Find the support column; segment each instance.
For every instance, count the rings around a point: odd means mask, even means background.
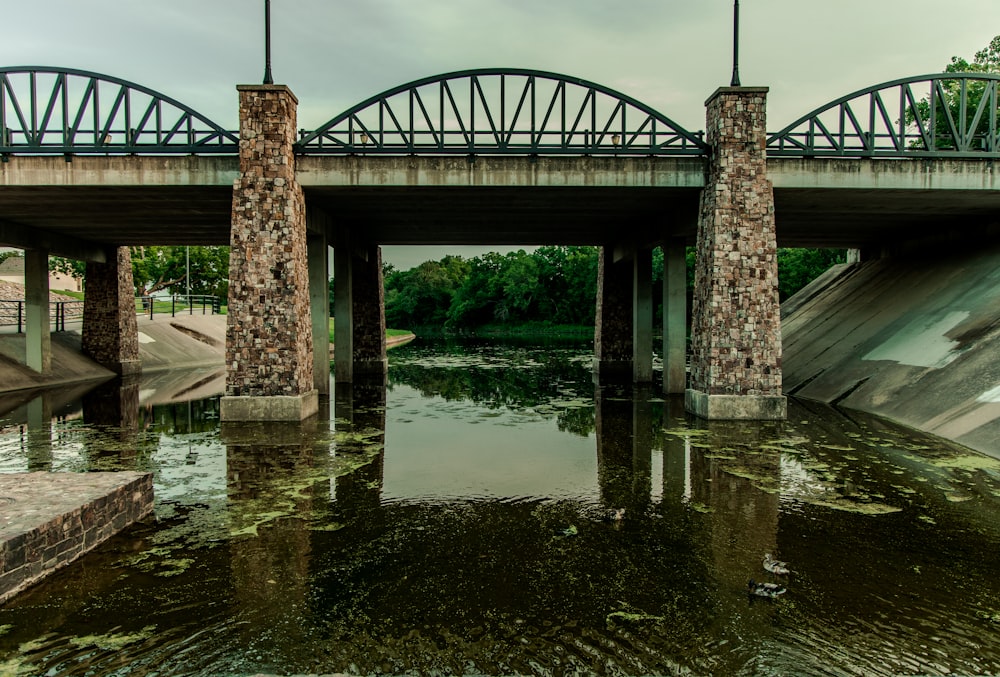
[[[781,391],[781,346],[773,192],[771,182],[767,179],[765,147],[766,139],[765,114],[767,88],[732,87],[718,89],[707,102],[707,141],[712,149],[708,180],[702,193],[698,230],[696,277],[693,313],[691,387],[686,392],[686,408],[694,414],[708,419],[785,419],[787,402]]]
[[[88,262],[86,266],[84,307],[82,333],[82,350],[101,365],[121,375],[137,374],[141,371],[136,310],[130,248],[118,247],[114,257],[109,257],[106,263]]]
[[[653,369],[652,364],[653,342],[652,323],[653,319],[652,286],[652,251],[639,246],[636,250],[633,260],[632,306],[633,312],[633,382],[638,383],[651,383],[653,379]]]
[[[595,340],[594,375],[598,382],[615,381],[626,382],[632,379],[633,340],[632,292],[633,278],[633,269],[630,261],[620,261],[616,263],[613,246],[603,246],[600,251],[597,286],[597,303],[595,325]]]
[[[237,87],[240,101],[240,176],[234,184],[226,347],[227,375],[226,392],[220,403],[221,421],[276,420],[301,420],[318,412],[318,392],[313,386],[313,352],[304,196],[296,178],[294,147],[297,124],[297,99],[285,85],[242,85]]]
[[[663,293],[663,389],[665,394],[684,394],[686,387],[687,278],[686,269],[685,242],[683,238],[672,238],[663,244],[664,264]]]
[[[334,346],[335,378],[336,383],[349,383],[353,381],[354,335],[353,284],[354,279],[350,232],[344,228],[338,228],[335,235],[334,252],[335,301],[334,306],[335,325]]]
[[[48,250],[25,250],[25,295],[26,299],[25,328],[26,347],[25,358],[28,367],[39,373],[49,373],[51,369],[51,336],[49,292]]]
[[[352,285],[354,318],[353,327],[353,368],[355,377],[363,376],[367,379],[384,379],[387,372],[387,361],[385,339],[384,289],[382,271],[381,249],[376,245],[367,245],[362,249],[363,256],[355,258],[352,264],[353,281]]]
[[[308,236],[308,257],[310,302],[312,326],[313,358],[313,384],[320,395],[330,395],[329,317],[329,270],[327,237],[322,234],[313,234]]]

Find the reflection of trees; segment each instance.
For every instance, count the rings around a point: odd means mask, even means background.
[[[490,409],[505,408],[515,410],[545,406],[562,401],[584,398],[589,401],[593,392],[589,344],[576,339],[539,342],[537,338],[481,341],[456,339],[444,341],[424,341],[393,353],[389,368],[389,386],[401,384],[413,387],[426,397],[435,396],[451,401],[468,400]],[[586,436],[594,430],[594,416],[593,407],[561,407],[555,412],[560,430]]]

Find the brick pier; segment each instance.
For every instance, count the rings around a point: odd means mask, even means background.
[[[152,474],[132,472],[77,473],[36,473],[0,474],[0,604],[51,573],[67,565],[129,525],[151,513],[153,509]]]
[[[245,85],[237,87],[240,99],[240,176],[234,186],[231,235],[230,272],[226,348],[227,377],[226,392],[219,407],[221,420],[300,420],[318,412],[318,393],[314,386],[313,345],[304,194],[296,178],[293,146],[296,139],[297,99],[285,85]]]
[[[114,258],[104,263],[88,262],[86,267],[84,307],[82,334],[82,349],[97,362],[121,375],[135,374],[141,371],[134,287],[129,247],[117,247]]]
[[[692,327],[691,383],[685,398],[687,410],[709,419],[785,419],[787,402],[782,394],[780,323],[773,190],[767,177],[765,148],[766,138],[765,115],[767,88],[732,87],[718,89],[707,102],[707,140],[712,149],[708,180],[702,195],[698,228]]]

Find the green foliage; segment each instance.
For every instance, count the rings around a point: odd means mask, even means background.
[[[9,258],[17,258],[22,256],[22,252],[15,250],[0,252],[0,265]]]
[[[137,296],[149,295],[162,290],[177,294],[186,294],[187,257],[190,256],[190,270],[191,276],[190,293],[200,295],[214,295],[226,300],[228,293],[229,246],[149,246],[131,248],[131,256],[134,288]],[[80,279],[85,279],[86,262],[53,256],[49,258],[49,269]]]
[[[962,128],[961,91],[962,83],[957,80],[943,81],[944,101],[934,97],[934,117],[935,147],[940,150],[954,149],[954,135],[951,129],[952,122],[957,130]],[[992,39],[987,47],[975,53],[972,63],[961,57],[953,56],[944,69],[945,73],[1000,73],[1000,34]],[[987,108],[980,112],[979,107],[986,89],[986,81],[967,81],[968,102],[966,107],[964,124],[966,131],[983,140],[988,134],[991,113]],[[916,116],[913,109],[908,108],[905,115],[906,125],[914,125],[917,116],[926,123],[931,118],[931,97],[926,97],[916,103]],[[914,142],[914,146],[923,146],[922,142]]]
[[[388,265],[389,272],[385,279],[385,297],[386,323],[395,326],[443,326],[456,289],[468,273],[469,263],[459,256],[447,256],[437,262],[427,261],[408,271],[398,272]]]
[[[778,250],[779,297],[782,302],[801,289],[814,279],[824,272],[833,264],[846,262],[846,251],[841,249],[825,249],[783,248]]]

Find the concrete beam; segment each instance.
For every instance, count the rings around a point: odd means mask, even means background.
[[[653,348],[652,322],[653,318],[652,289],[652,250],[636,247],[633,262],[633,299],[632,303],[633,319],[633,382],[647,384],[652,382],[653,378],[652,358]]]
[[[63,156],[13,156],[0,166],[0,187],[21,186],[220,186],[230,187],[239,176],[239,160],[237,156],[184,155],[180,156],[75,156],[69,164]]]
[[[48,252],[36,249],[25,251],[26,343],[26,365],[35,371],[44,374],[51,370],[51,327],[50,322]]]
[[[336,231],[334,246],[335,301],[334,305],[335,327],[334,343],[335,381],[339,384],[353,381],[353,362],[354,354],[353,341],[354,331],[353,286],[353,259],[350,232],[342,228]]]
[[[329,321],[329,284],[328,243],[325,235],[310,234],[307,241],[308,255],[310,302],[310,310],[312,325],[314,363],[313,368],[314,386],[321,395],[329,395],[330,390]]]
[[[313,186],[553,186],[598,188],[619,187],[702,188],[705,184],[706,161],[701,158],[675,157],[519,157],[483,156],[470,163],[466,157],[364,156],[301,156],[296,163],[298,181],[306,189]]]
[[[995,171],[993,163],[980,160],[942,159],[896,160],[816,158],[768,158],[767,163],[767,174],[775,190],[794,188],[937,191],[1000,191],[1000,172]]]
[[[68,235],[52,233],[41,229],[28,227],[0,219],[0,244],[27,250],[43,250],[53,255],[78,260],[100,263],[106,263],[112,255],[107,247],[98,243]]]
[[[687,321],[687,288],[685,243],[683,239],[671,239],[663,244],[664,262],[663,295],[663,391],[668,394],[684,394],[686,387],[686,343]]]

